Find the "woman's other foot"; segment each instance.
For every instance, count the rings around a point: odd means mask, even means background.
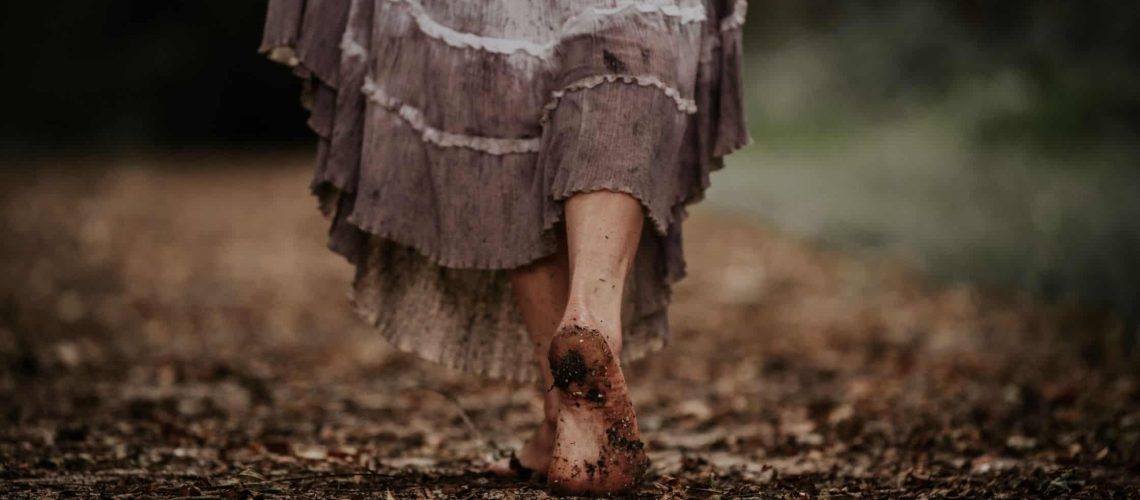
[[[549,359],[559,400],[553,455],[548,470],[548,484],[552,492],[559,494],[588,495],[626,493],[636,486],[648,467],[648,460],[644,452],[634,410],[617,355],[599,330],[577,325],[571,325],[562,328],[552,341]]]
[[[486,471],[501,477],[513,477],[523,480],[529,480],[532,476],[545,477],[550,464],[554,442],[555,432],[554,421],[544,421],[535,431],[523,447],[509,458],[503,458],[488,465]]]

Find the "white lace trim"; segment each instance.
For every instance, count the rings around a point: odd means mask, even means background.
[[[576,17],[569,20],[563,27],[563,31],[571,31],[566,27],[579,27],[598,18],[620,14],[624,11],[632,9],[640,13],[659,13],[663,16],[677,18],[680,24],[699,22],[706,20],[706,12],[704,4],[686,7],[682,7],[672,4],[650,4],[633,1],[627,1],[610,8],[593,7],[587,13],[593,16]]]
[[[363,59],[367,57],[367,50],[356,40],[355,33],[352,29],[346,29],[339,45],[343,56],[353,58],[359,58]]]
[[[405,104],[386,93],[371,79],[367,79],[361,90],[370,101],[399,116],[414,130],[419,133],[422,140],[443,147],[462,147],[496,155],[536,153],[540,150],[540,138],[517,139],[495,138],[452,133],[437,129],[427,124],[422,112],[418,109]]]
[[[619,82],[646,87],[654,87],[660,90],[667,96],[673,99],[679,111],[688,114],[693,114],[697,112],[697,105],[695,100],[683,97],[679,90],[666,84],[655,76],[616,75],[607,74],[587,77],[574,82],[552,93],[552,98],[543,108],[541,123],[548,122],[550,115],[558,106],[566,94],[594,88],[603,84]]]
[[[562,40],[575,35],[596,31],[602,20],[631,10],[641,13],[659,13],[664,16],[678,19],[678,23],[685,24],[706,20],[706,12],[703,4],[697,6],[681,7],[673,4],[649,3],[642,1],[626,1],[609,8],[594,7],[587,10],[583,14],[567,20],[551,41],[535,41],[519,39],[489,37],[458,31],[444,25],[433,19],[419,0],[387,0],[388,2],[401,4],[405,6],[421,31],[428,36],[442,41],[450,46],[458,48],[469,48],[499,54],[508,55],[521,52],[538,58],[547,59],[552,55],[555,46]]]
[[[553,44],[538,43],[526,40],[488,37],[457,31],[440,23],[433,19],[419,0],[387,0],[388,2],[402,4],[406,7],[421,31],[430,37],[438,39],[453,47],[460,48],[471,48],[501,54],[510,54],[521,51],[537,57],[544,57],[552,50]]]
[[[741,28],[744,25],[748,4],[747,0],[736,0],[733,7],[733,12],[722,20],[720,27],[721,31],[728,31]]]
[[[362,88],[362,92],[370,101],[399,116],[414,130],[419,133],[422,140],[443,147],[462,147],[494,155],[536,153],[540,151],[541,138],[524,138],[520,139],[498,138],[446,132],[428,125],[421,110],[403,103],[387,93],[370,78],[367,78]],[[548,123],[551,113],[556,109],[566,94],[591,89],[604,84],[618,82],[646,87],[653,87],[660,90],[675,102],[679,112],[690,114],[696,113],[698,104],[692,99],[684,98],[676,88],[669,86],[654,76],[616,75],[608,74],[589,77],[574,82],[551,94],[551,99],[543,106],[540,121],[544,125]]]

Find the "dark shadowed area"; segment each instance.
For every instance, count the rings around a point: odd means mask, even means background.
[[[1140,498],[1140,383],[1136,355],[1140,306],[1140,7],[1124,2],[753,1],[749,8],[747,90],[755,145],[732,158],[686,226],[689,277],[675,290],[670,347],[628,369],[652,467],[638,497]],[[6,113],[0,132],[0,497],[132,496],[214,498],[254,497],[547,498],[541,486],[491,478],[478,471],[487,458],[516,447],[540,416],[535,388],[473,379],[397,353],[351,312],[347,299],[352,266],[324,248],[326,224],[307,191],[313,149],[294,78],[256,53],[264,2],[102,0],[58,3],[9,2],[0,7]]]

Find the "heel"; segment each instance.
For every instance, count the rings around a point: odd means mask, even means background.
[[[559,391],[560,424],[548,484],[553,492],[572,494],[612,494],[628,491],[638,484],[649,466],[637,425],[634,410],[620,365],[602,334],[595,330],[579,326],[571,326],[561,330],[552,341],[549,356],[555,389]],[[570,442],[561,434],[565,427],[586,431]],[[564,426],[561,422],[569,419],[573,425]]]

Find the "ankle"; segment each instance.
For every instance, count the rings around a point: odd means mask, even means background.
[[[615,321],[613,325],[608,325],[601,321],[596,320],[594,316],[587,313],[581,314],[571,314],[568,308],[567,315],[559,325],[558,332],[577,327],[595,331],[600,335],[616,358],[620,359],[623,345],[621,332],[620,323]]]
[[[590,306],[588,302],[585,298],[571,297],[568,301],[565,310],[559,329],[572,324],[583,326],[588,326],[592,328],[599,323],[593,312],[594,308]]]
[[[575,316],[580,316],[595,323],[608,324],[612,318],[616,320],[620,318],[622,299],[619,290],[612,293],[603,293],[596,291],[592,293],[585,293],[572,289],[568,298],[564,314],[564,318]]]

